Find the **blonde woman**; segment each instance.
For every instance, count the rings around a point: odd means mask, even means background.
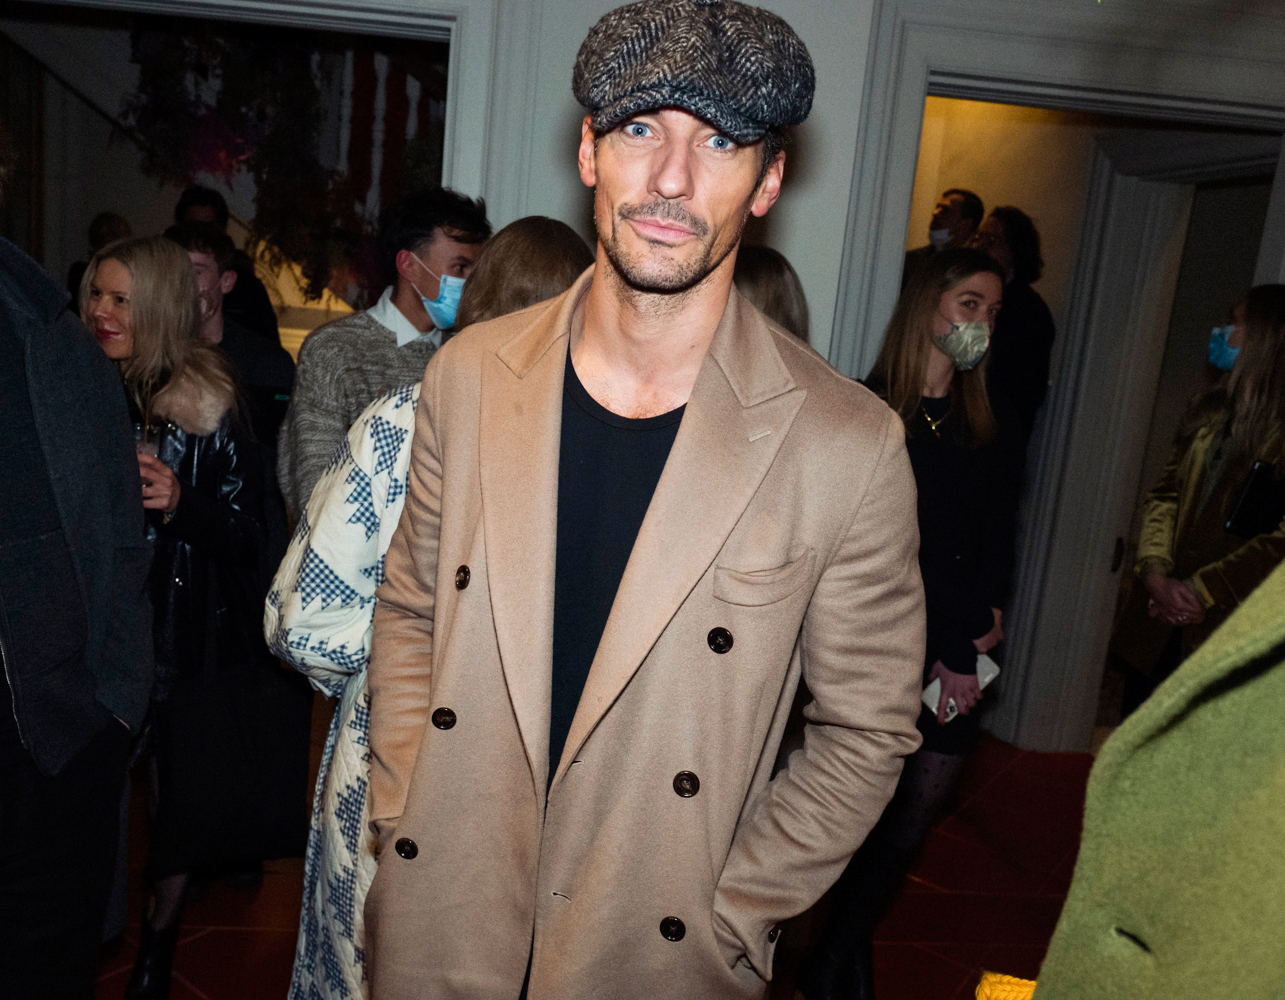
[[[239,419],[235,381],[221,353],[201,340],[196,280],[186,253],[170,240],[156,237],[117,241],[93,257],[81,285],[81,307],[102,349],[119,366],[135,421],[147,532],[155,553],[149,583],[155,613],[153,633],[157,665],[151,712],[151,747],[157,806],[152,824],[148,868],[153,885],[137,961],[125,996],[137,1000],[167,997],[183,898],[192,872],[242,870],[263,859],[303,852],[311,693],[301,679],[279,668],[268,653],[257,625],[267,567],[260,565],[264,544],[262,461]]]

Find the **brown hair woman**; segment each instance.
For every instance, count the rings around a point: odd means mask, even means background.
[[[593,257],[583,239],[564,223],[544,216],[532,216],[519,219],[503,228],[490,239],[475,263],[464,289],[457,315],[456,329],[501,316],[560,294],[593,263]]]
[[[806,344],[809,337],[809,310],[804,291],[797,274],[783,254],[771,247],[754,245],[742,245],[738,251],[734,272],[734,281],[738,291],[766,316]]]
[[[1236,313],[1236,323],[1227,344],[1238,351],[1229,378],[1194,399],[1177,434],[1169,462],[1145,500],[1136,571],[1148,593],[1149,614],[1173,629],[1146,679],[1131,677],[1125,708],[1132,711],[1187,656],[1193,652],[1285,558],[1285,285],[1272,284],[1253,287]]]
[[[1003,293],[1003,272],[989,256],[975,249],[955,248],[938,252],[911,275],[888,326],[880,353],[867,382],[901,417],[918,490],[919,558],[927,608],[927,640],[923,682],[941,681],[937,712],[922,708],[918,725],[925,742],[906,762],[895,797],[831,893],[835,904],[818,948],[802,972],[799,987],[808,1000],[838,996],[874,997],[871,934],[875,924],[917,855],[929,829],[956,784],[963,762],[979,736],[977,658],[1002,640],[1001,613],[1011,575],[1016,506],[1015,457],[999,436],[986,389],[986,354]]]

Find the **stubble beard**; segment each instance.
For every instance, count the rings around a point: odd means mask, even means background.
[[[718,232],[711,232],[710,226],[675,202],[658,199],[641,205],[623,204],[614,212],[609,233],[602,233],[602,226],[598,225],[600,241],[607,256],[615,271],[630,288],[638,292],[656,294],[673,294],[685,292],[699,284],[717,267],[738,244],[748,213],[743,213],[733,238],[725,247],[717,247]],[[700,242],[700,252],[686,260],[673,262],[648,258],[645,250],[642,254],[632,254],[625,250],[619,230],[629,219],[653,218],[677,222],[690,229]],[[660,249],[666,244],[644,238],[645,242]]]

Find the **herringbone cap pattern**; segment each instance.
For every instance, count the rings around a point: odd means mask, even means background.
[[[573,73],[572,89],[576,98],[591,114],[594,131],[605,133],[631,116],[665,107],[682,108],[715,126],[727,137],[743,145],[759,141],[769,129],[799,124],[809,115],[815,88],[815,70],[806,46],[785,21],[769,11],[729,0],[643,0],[610,11],[594,25],[580,48]]]

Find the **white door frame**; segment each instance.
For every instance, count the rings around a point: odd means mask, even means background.
[[[1285,92],[1277,84],[1285,73],[1285,10],[1245,16],[1230,29],[1218,4],[1201,0],[1138,0],[1112,9],[1057,0],[881,0],[875,14],[830,361],[850,376],[868,371],[897,298],[924,104],[928,95],[1134,115],[1171,121],[1285,131]],[[998,735],[1037,750],[1082,750],[1088,747],[1117,577],[1110,572],[1112,545],[1134,497],[1190,203],[1190,179],[1157,181],[1121,176],[1100,151],[1094,169],[1077,270],[1054,359],[1054,382],[1033,447],[1030,518],[1019,547],[1018,598],[1010,616],[1006,674],[987,723]],[[1257,273],[1277,276],[1285,270],[1285,173],[1278,171]],[[1110,260],[1109,281],[1098,267]]]

